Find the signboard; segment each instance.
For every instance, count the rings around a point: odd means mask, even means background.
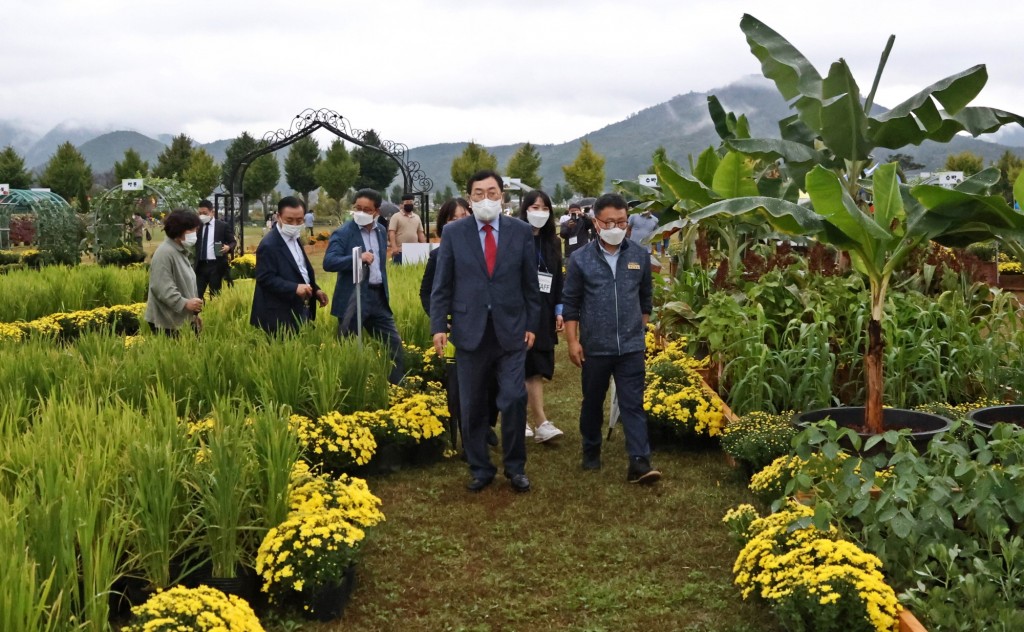
[[[139,191],[143,190],[143,179],[122,179],[122,191]]]
[[[41,188],[31,188],[30,191],[37,192],[47,193],[52,192],[50,188],[43,187]]]
[[[363,267],[361,258],[362,254],[362,247],[356,246],[351,250],[352,258],[352,283],[357,286],[364,280],[363,271]]]
[[[638,176],[638,180],[639,184],[650,187],[658,187],[658,180],[657,175],[653,174],[643,174]]]
[[[10,189],[9,184],[5,183],[1,183],[3,184],[0,184],[0,196],[5,196],[10,194]]]
[[[418,263],[423,263],[428,260],[430,251],[440,245],[436,243],[406,243],[402,245],[402,265]]]
[[[946,188],[952,188],[962,183],[964,179],[964,175],[962,171],[947,171],[943,172],[935,172],[936,184]]]

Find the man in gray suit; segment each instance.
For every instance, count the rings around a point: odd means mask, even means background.
[[[455,348],[462,414],[461,425],[464,447],[472,478],[467,485],[468,491],[479,492],[492,482],[498,470],[491,462],[486,441],[489,428],[488,385],[496,377],[498,386],[497,404],[500,409],[504,473],[515,492],[529,492],[530,482],[525,473],[526,452],[525,437],[527,394],[525,387],[525,355],[534,342],[535,332],[527,330],[528,323],[539,322],[540,298],[532,227],[523,221],[502,215],[503,181],[494,171],[479,171],[470,178],[467,189],[475,215],[448,224],[443,232],[431,296],[431,327],[435,349],[442,355],[448,336],[448,317],[451,316],[451,337]]]

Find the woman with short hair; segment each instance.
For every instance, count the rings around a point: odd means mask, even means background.
[[[151,260],[149,289],[145,314],[145,319],[153,332],[176,337],[182,325],[189,321],[197,332],[201,327],[200,313],[204,302],[198,297],[195,272],[187,253],[196,245],[197,231],[201,223],[197,214],[188,209],[177,209],[168,214],[164,222],[165,239],[156,250]]]

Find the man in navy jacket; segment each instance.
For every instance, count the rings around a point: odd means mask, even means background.
[[[486,441],[489,428],[488,385],[496,377],[498,385],[497,403],[502,419],[501,423],[504,473],[515,491],[527,492],[531,484],[525,473],[525,434],[527,395],[525,387],[525,356],[536,335],[527,329],[539,321],[540,301],[534,242],[531,226],[520,220],[502,215],[503,181],[494,171],[481,171],[471,177],[467,187],[474,214],[445,226],[437,258],[437,269],[431,295],[431,328],[436,351],[442,355],[448,336],[448,317],[451,316],[451,336],[455,349],[461,401],[463,442],[471,476],[467,489],[477,493],[492,482],[497,470],[491,462]]]
[[[338,273],[331,312],[338,320],[338,336],[354,335],[357,330],[355,287],[352,282],[352,250],[360,246],[364,278],[359,290],[362,316],[362,329],[381,339],[387,346],[394,364],[388,380],[396,385],[404,375],[401,341],[390,305],[386,265],[387,233],[377,222],[382,198],[376,190],[362,188],[355,195],[353,218],[333,232],[323,262],[324,271]]]
[[[314,272],[300,242],[304,221],[304,203],[296,197],[286,196],[278,202],[278,223],[263,238],[256,250],[256,282],[250,319],[250,323],[273,335],[281,329],[295,331],[301,322],[315,319],[317,302],[321,306],[328,305],[328,297],[316,284]]]
[[[643,395],[645,388],[645,333],[652,306],[652,284],[649,251],[644,247],[625,239],[628,215],[626,201],[618,194],[604,194],[594,203],[595,223],[599,238],[576,251],[569,260],[562,296],[565,329],[570,360],[582,370],[581,380],[583,395],[579,423],[582,440],[582,468],[588,470],[600,469],[604,403],[610,379],[614,377],[629,461],[627,482],[649,484],[659,480],[662,474],[651,467],[646,413],[643,408]]]

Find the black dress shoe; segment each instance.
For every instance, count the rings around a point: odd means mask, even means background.
[[[600,455],[601,453],[599,448],[597,449],[584,450],[582,461],[582,469],[587,470],[600,470],[602,465]]]
[[[527,492],[531,489],[531,485],[529,480],[525,474],[518,474],[510,477],[510,485],[513,490],[520,493]]]
[[[466,489],[471,492],[479,492],[491,484],[494,478],[473,478],[466,484]]]

